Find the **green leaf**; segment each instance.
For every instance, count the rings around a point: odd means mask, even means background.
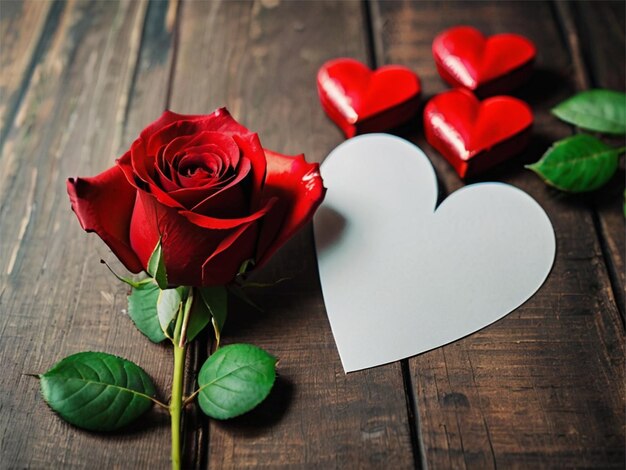
[[[226,346],[217,350],[203,365],[198,376],[198,383],[200,387],[198,397],[198,403],[205,414],[216,419],[228,419],[246,413],[255,407],[267,397],[275,381],[275,369],[276,359],[263,350],[255,346],[247,344],[237,344]]]
[[[129,361],[109,354],[96,352],[81,352],[65,358],[40,377],[42,394],[47,404],[65,420],[74,425],[85,429],[97,431],[110,431],[123,427],[136,419],[152,406],[155,389],[151,379],[140,367]]]
[[[584,129],[609,134],[626,134],[626,94],[621,92],[599,89],[595,89],[579,93],[556,106],[552,111],[560,119]]]
[[[139,331],[149,338],[152,342],[157,343],[163,341],[166,337],[161,327],[157,310],[157,302],[161,291],[153,280],[149,278],[149,282],[141,282],[131,289],[131,293],[128,298],[128,314]]]
[[[218,347],[219,345],[221,335],[227,316],[227,291],[225,287],[221,286],[212,286],[208,287],[202,287],[197,289],[203,304],[211,316],[211,319],[215,334]]]
[[[185,299],[188,288],[184,287],[177,287],[179,288],[172,289],[160,290],[157,301],[156,307],[158,320],[161,328],[165,335],[169,335],[168,331],[170,324],[174,319],[179,311],[181,304]]]
[[[595,137],[585,134],[578,134],[556,142],[550,147],[539,161],[525,167],[534,171],[547,183],[561,190],[571,192],[582,192],[594,190],[605,184],[615,172],[618,166],[618,156],[624,149],[614,149]]]
[[[149,259],[147,269],[148,274],[154,278],[158,285],[162,289],[166,289],[168,285],[164,259],[162,249],[161,239],[160,239],[156,246]]]

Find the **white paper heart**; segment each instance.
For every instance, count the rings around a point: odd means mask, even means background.
[[[514,186],[498,183],[483,183],[466,186],[447,197],[435,211],[438,191],[434,169],[425,154],[416,146],[400,138],[384,134],[368,134],[345,141],[331,152],[320,168],[328,194],[313,220],[321,284],[327,312],[344,368],[348,372],[384,364],[421,353],[464,337],[498,320],[530,298],[543,283],[551,269],[555,254],[555,237],[549,218],[534,199]]]

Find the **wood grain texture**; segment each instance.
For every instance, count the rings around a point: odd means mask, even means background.
[[[521,165],[538,159],[552,141],[570,134],[570,129],[551,116],[548,109],[574,92],[573,66],[549,5],[535,2],[375,2],[372,12],[378,62],[407,64],[420,74],[427,98],[448,88],[436,74],[430,47],[436,33],[455,24],[472,24],[487,34],[510,32],[525,34],[537,44],[539,53],[536,70],[530,82],[514,94],[531,104],[536,120],[533,142],[523,155],[483,176],[480,180],[505,181],[526,191],[542,204],[554,225],[557,238],[557,260],[548,281],[532,299],[499,322],[467,338],[410,360],[424,461],[431,468],[556,468],[586,466],[604,468],[623,465],[624,341],[623,328],[611,289],[589,199],[565,196],[547,187]],[[463,185],[447,163],[423,139],[420,119],[396,131],[424,148],[436,169],[446,195]]]
[[[224,343],[247,342],[261,346],[280,359],[277,385],[267,401],[247,416],[225,422],[210,421],[207,466],[211,468],[369,468],[386,465],[392,468],[409,468],[413,462],[400,364],[347,375],[342,370],[325,313],[319,286],[310,226],[283,247],[256,278],[269,282],[288,276],[289,280],[251,294],[266,311],[261,313],[240,302],[232,302],[223,338]],[[172,92],[172,109],[186,113],[205,113],[225,104],[241,122],[259,133],[264,146],[289,155],[304,152],[309,160],[320,161],[341,139],[339,132],[324,116],[316,95],[315,78],[318,67],[327,59],[347,55],[365,60],[365,40],[361,4],[354,2],[184,2],[181,13],[181,33]]]
[[[42,1],[16,1],[8,0],[0,3],[0,68],[2,72],[0,76],[0,145],[4,141],[9,125],[22,97],[31,75],[34,62],[38,59],[37,54],[45,45],[50,28],[46,29],[46,20],[53,26],[58,16],[59,7],[52,9],[52,2]]]
[[[84,234],[71,210],[65,189],[66,176],[94,175],[111,166],[118,155],[124,124],[123,116],[138,54],[147,2],[78,1],[61,5],[57,25],[37,62],[0,158],[0,310],[0,358],[6,366],[1,378],[0,431],[2,445],[0,462],[3,468],[114,468],[162,468],[168,466],[169,429],[167,417],[155,410],[142,425],[114,435],[87,433],[65,423],[48,408],[40,397],[38,380],[24,374],[42,373],[66,355],[83,350],[106,351],[129,359],[141,365],[155,380],[161,393],[165,396],[170,374],[170,353],[166,348],[150,344],[133,326],[126,314],[126,288],[113,278],[99,262],[100,257],[111,261],[114,257],[97,236]]]

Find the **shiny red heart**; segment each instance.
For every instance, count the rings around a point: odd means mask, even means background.
[[[317,86],[321,103],[326,113],[342,130],[348,138],[364,133],[382,131],[395,127],[405,122],[415,115],[419,107],[420,80],[414,72],[404,66],[388,65],[373,71],[363,64],[353,59],[341,58],[326,62],[318,71]]]
[[[447,30],[439,34],[433,42],[432,51],[439,73],[444,80],[454,87],[463,87],[474,91],[480,96],[488,96],[508,92],[523,83],[530,75],[532,71],[532,66],[536,53],[536,48],[532,42],[523,36],[514,34],[499,34],[486,38],[481,32],[474,28],[466,26],[459,26]]]
[[[469,91],[462,89],[456,89],[437,95],[428,102],[424,110],[424,130],[428,143],[439,151],[453,166],[461,178],[474,176],[495,165],[521,152],[528,143],[533,120],[533,116],[530,107],[522,101],[513,97],[503,96],[492,97],[481,102]]]

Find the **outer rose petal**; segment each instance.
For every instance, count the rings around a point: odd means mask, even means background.
[[[233,136],[233,138],[245,156],[250,160],[252,167],[252,190],[251,199],[252,203],[251,210],[255,210],[262,205],[261,195],[262,189],[267,172],[267,163],[263,148],[257,134],[253,134],[246,137]]]
[[[72,207],[83,229],[89,232],[96,232],[126,267],[130,272],[137,273],[143,269],[141,262],[131,247],[130,240],[130,225],[135,199],[136,190],[128,182],[123,172],[117,165],[94,177],[86,178],[69,178],[66,184]]]
[[[147,127],[140,133],[140,137],[147,142],[152,135],[161,129],[165,127],[174,122],[182,120],[196,120],[207,116],[201,115],[184,115],[165,110],[161,116]]]
[[[160,237],[169,285],[184,285],[191,286],[225,284],[233,280],[242,262],[253,256],[261,217],[272,208],[274,200],[269,200],[264,209],[245,219],[236,219],[236,224],[225,219],[231,225],[227,228],[207,228],[194,223],[194,217],[189,217],[173,208],[160,204],[151,194],[138,190],[132,219],[130,240],[133,248],[145,267]],[[202,216],[199,216],[201,222],[205,222]]]
[[[279,200],[263,220],[257,251],[257,266],[263,265],[275,251],[287,241],[294,233],[311,219],[315,211],[322,201],[326,192],[319,171],[319,164],[306,162],[303,155],[293,156],[287,156],[265,149],[267,164],[267,172],[263,194],[263,199],[276,196]]]
[[[237,274],[243,262],[253,257],[255,249],[255,245],[259,230],[259,224],[254,222],[237,229],[224,239],[209,258],[205,262],[202,267],[202,281],[203,285],[224,285],[231,282]]]

